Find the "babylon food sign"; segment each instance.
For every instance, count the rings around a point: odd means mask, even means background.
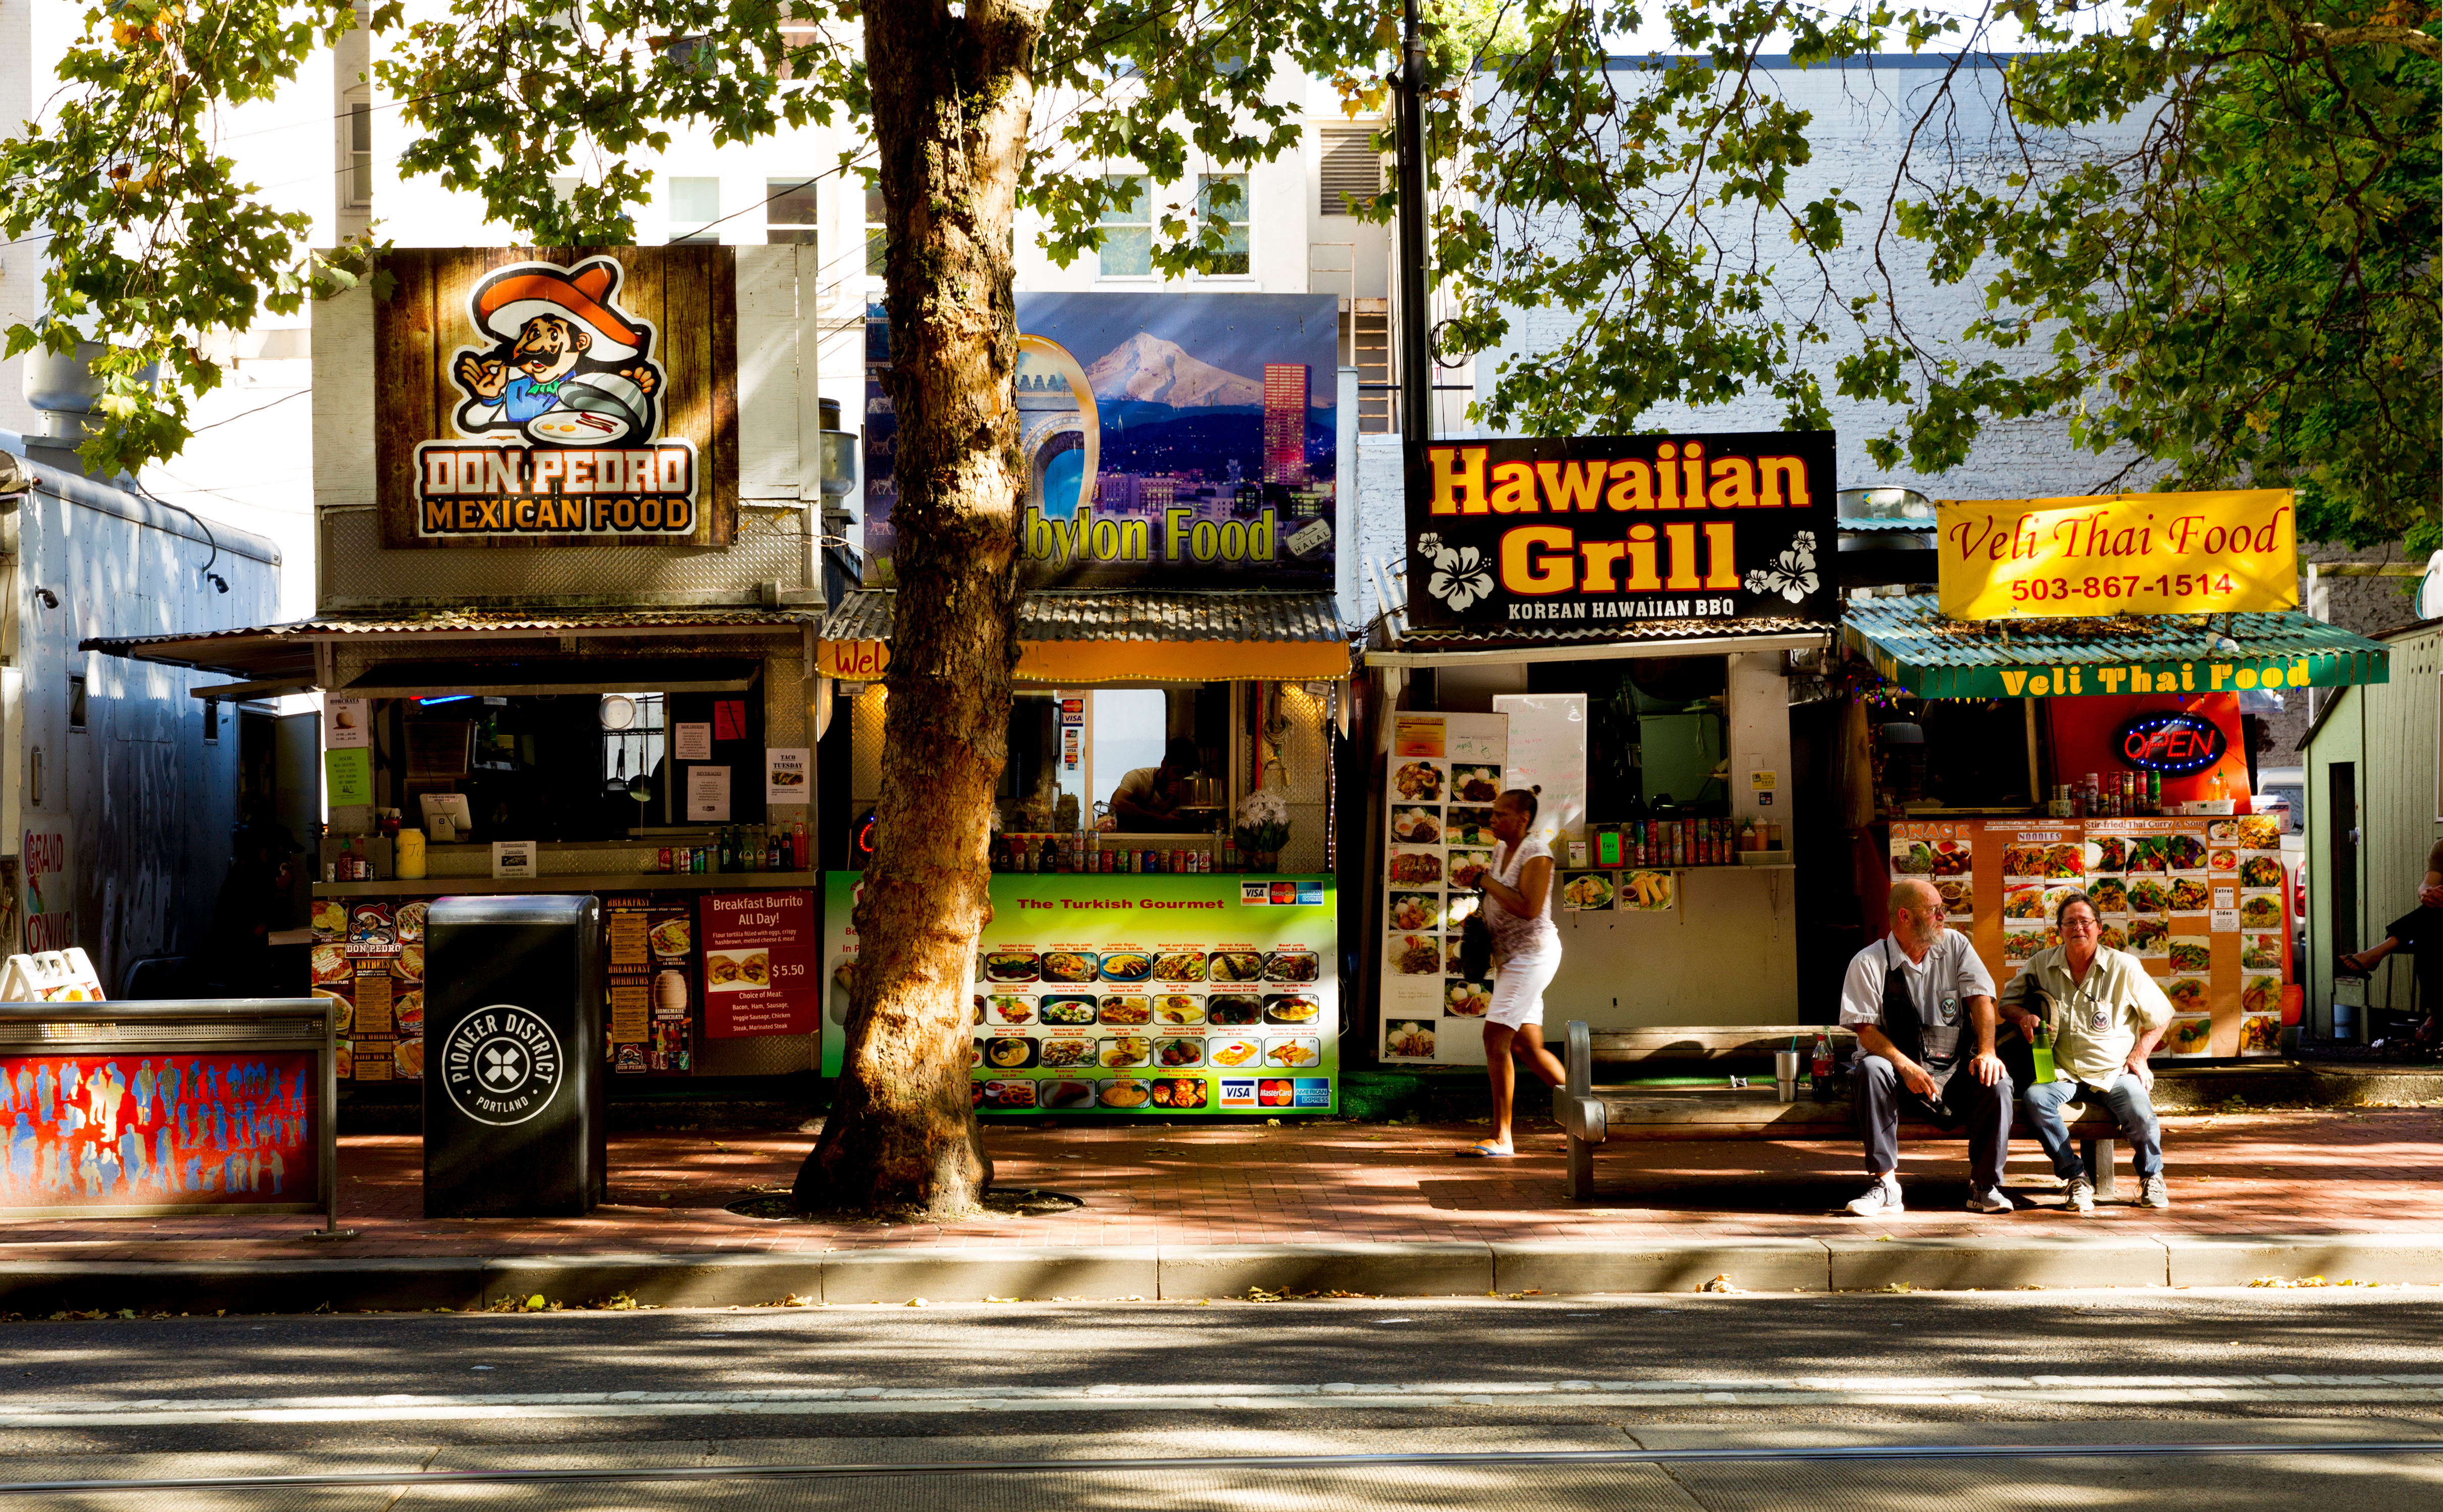
[[[1417,625],[1480,628],[1585,628],[1645,620],[1805,618],[1829,622],[1839,614],[1830,557],[1835,546],[1834,438],[1830,432],[1768,432],[1715,435],[1458,442],[1426,446],[1424,469],[1407,487],[1409,617]]]
[[[726,248],[618,248],[584,255],[460,249],[395,252],[383,261],[397,287],[377,309],[374,402],[383,545],[395,546],[477,541],[717,544],[728,539],[736,485],[735,276]]]
[[[1938,503],[1939,608],[1945,617],[1966,620],[2284,610],[2298,606],[2298,568],[2293,494],[2286,488],[1985,501],[1944,501]]]

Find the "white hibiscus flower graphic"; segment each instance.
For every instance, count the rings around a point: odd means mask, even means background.
[[[1791,603],[1797,603],[1817,591],[1820,583],[1815,570],[1815,537],[1813,532],[1804,531],[1794,534],[1791,546],[1766,567],[1750,571],[1745,576],[1745,587],[1748,592],[1760,594],[1779,593]]]
[[[1415,554],[1431,567],[1425,589],[1430,595],[1443,602],[1453,613],[1463,612],[1468,607],[1490,594],[1495,583],[1479,551],[1473,547],[1454,547],[1443,543],[1436,533],[1427,533],[1418,538]]]

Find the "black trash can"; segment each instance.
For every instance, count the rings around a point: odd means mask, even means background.
[[[592,896],[514,895],[441,898],[428,911],[426,959],[427,1066],[424,1086],[424,1211],[427,1216],[580,1216],[603,1199],[606,1181],[603,935],[598,901]]]

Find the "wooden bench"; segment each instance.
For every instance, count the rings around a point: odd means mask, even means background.
[[[1565,1084],[1553,1089],[1554,1116],[1568,1137],[1569,1195],[1580,1201],[1593,1196],[1593,1149],[1608,1141],[1855,1139],[1858,1133],[1851,1099],[1818,1103],[1808,1088],[1792,1102],[1780,1102],[1773,1077],[1773,1053],[1797,1044],[1805,1072],[1817,1035],[1828,1037],[1837,1055],[1855,1054],[1856,1035],[1846,1029],[1820,1026],[1671,1028],[1593,1031],[1581,1020],[1567,1024]],[[2091,1102],[2069,1125],[2100,1199],[2113,1196],[2117,1125],[2109,1113]],[[1636,1066],[1650,1074],[1717,1077],[1746,1075],[1751,1085],[1681,1088],[1594,1084],[1596,1063]],[[1965,1133],[1904,1117],[1898,1132],[1902,1143],[1938,1139],[1965,1139]]]

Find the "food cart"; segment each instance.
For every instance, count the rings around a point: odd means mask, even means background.
[[[2187,1059],[2279,1054],[2285,1023],[2296,1023],[2289,896],[2277,816],[2254,814],[2237,701],[2242,692],[2381,683],[2389,677],[2384,647],[2297,612],[2287,490],[1941,504],[1941,594],[1904,592],[1852,598],[1845,624],[1855,750],[1846,802],[1873,822],[1862,829],[1856,886],[1875,900],[1899,877],[1926,878],[1942,893],[1951,926],[1969,933],[1999,983],[2059,938],[2053,917],[2064,895],[2084,888],[2096,902],[2106,944],[2133,952],[2161,982],[2177,1014],[2158,1054]],[[2070,520],[2083,542],[2156,528],[2155,553],[2099,571],[2067,550]],[[2256,549],[2220,545],[2210,560],[2184,559],[2160,522],[2193,518]],[[2014,557],[1962,546],[1992,539],[2041,542]],[[2177,601],[2156,597],[2159,577]],[[2214,612],[2172,612],[2203,602]]]
[[[1788,674],[1791,653],[1822,653],[1835,633],[1833,439],[1824,432],[1437,443],[1406,496],[1405,597],[1378,622],[1365,656],[1381,711],[1374,722],[1379,796],[1370,842],[1373,946],[1364,956],[1379,1011],[1377,1050],[1387,1064],[1479,1064],[1491,987],[1460,972],[1457,949],[1477,873],[1492,863],[1491,800],[1507,788],[1540,788],[1539,825],[1554,854],[1563,963],[1546,999],[1595,1027],[1798,1022],[1797,814]]]
[[[1336,1110],[1344,991],[1336,879],[1337,750],[1349,719],[1350,633],[1336,606],[1347,582],[1336,460],[1353,450],[1353,384],[1338,382],[1333,296],[1019,294],[1016,399],[1032,489],[1022,522],[1016,683],[992,858],[992,921],[977,951],[972,1055],[977,1107],[993,1116],[1327,1112]],[[844,595],[824,624],[819,669],[848,695],[847,870],[826,878],[824,1065],[839,1066],[856,953],[853,913],[881,765],[892,599],[892,410],[879,374],[889,338],[878,321],[869,338],[864,586]]]
[[[246,695],[321,693],[320,771],[283,774],[319,797],[326,823],[311,862],[312,993],[341,1005],[339,1078],[357,1088],[425,1075],[423,932],[430,900],[442,895],[589,892],[601,898],[608,968],[606,1054],[614,1081],[802,1072],[815,1066],[820,1004],[809,971],[789,984],[774,965],[814,952],[818,809],[811,752],[819,739],[820,506],[846,485],[847,436],[821,427],[824,374],[850,400],[858,383],[855,336],[819,343],[811,248],[691,246],[605,249],[415,249],[386,254],[387,298],[360,289],[316,306],[313,444],[319,572],[316,613],[285,624],[117,639],[99,647],[136,659],[219,671]]]

